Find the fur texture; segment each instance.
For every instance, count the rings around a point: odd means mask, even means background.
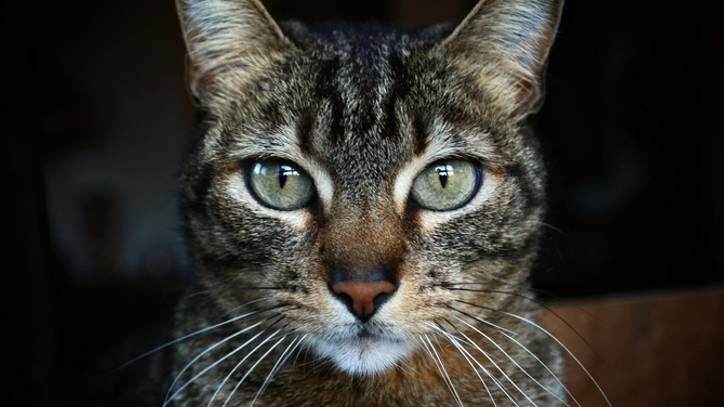
[[[527,277],[536,254],[540,222],[545,210],[545,174],[535,139],[526,128],[525,118],[540,105],[544,64],[555,34],[562,2],[557,0],[483,0],[457,28],[435,27],[413,34],[373,26],[308,28],[296,23],[277,26],[257,0],[177,0],[190,61],[190,87],[202,116],[198,144],[186,163],[181,183],[188,241],[196,263],[201,294],[190,295],[178,311],[178,336],[239,317],[202,335],[195,336],[175,347],[176,383],[169,396],[178,405],[218,404],[305,405],[491,405],[491,396],[499,405],[526,404],[556,405],[565,399],[558,351],[547,335],[533,324],[539,309],[528,299]],[[414,176],[436,160],[461,156],[481,165],[484,184],[468,204],[447,213],[422,209],[408,198]],[[318,196],[308,208],[288,212],[269,209],[255,200],[244,181],[245,163],[268,156],[292,161],[313,178]],[[381,263],[393,270],[400,283],[397,291],[366,324],[359,321],[330,292],[327,280],[339,263],[361,274]]]

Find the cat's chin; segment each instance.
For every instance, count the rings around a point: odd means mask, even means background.
[[[394,366],[401,360],[414,352],[412,347],[408,342],[375,337],[363,337],[332,341],[320,340],[314,341],[313,347],[320,356],[330,359],[337,368],[351,375],[360,376],[379,374]]]

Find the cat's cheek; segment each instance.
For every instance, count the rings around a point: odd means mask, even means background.
[[[379,311],[375,319],[385,325],[387,331],[392,335],[402,338],[429,333],[430,329],[426,324],[439,318],[445,317],[448,313],[442,304],[449,302],[451,298],[447,294],[437,295],[430,295],[428,291],[420,291],[420,284],[410,278],[403,278],[396,293]]]

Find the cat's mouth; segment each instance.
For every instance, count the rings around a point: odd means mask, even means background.
[[[361,326],[357,332],[356,336],[358,339],[362,339],[370,341],[389,341],[398,342],[402,339],[391,337],[387,335],[383,335],[374,331],[370,329],[366,326]]]
[[[378,373],[396,365],[398,361],[412,353],[413,347],[403,339],[377,333],[367,327],[361,327],[354,335],[330,340],[326,339],[320,339],[314,342],[314,348],[318,354],[331,360],[341,370],[352,375],[368,375]]]

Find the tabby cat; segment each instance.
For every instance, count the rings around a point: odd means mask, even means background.
[[[541,105],[545,63],[558,26],[563,0],[482,0],[458,27],[437,26],[411,34],[377,26],[305,26],[297,22],[277,25],[258,0],[176,0],[189,59],[189,87],[199,112],[198,140],[182,171],[182,199],[188,243],[193,256],[199,287],[184,300],[177,312],[178,337],[165,405],[267,405],[280,406],[555,405],[571,403],[572,397],[561,381],[563,360],[556,341],[535,322],[540,309],[529,297],[527,280],[536,252],[545,205],[545,174],[537,142],[525,122]]]

